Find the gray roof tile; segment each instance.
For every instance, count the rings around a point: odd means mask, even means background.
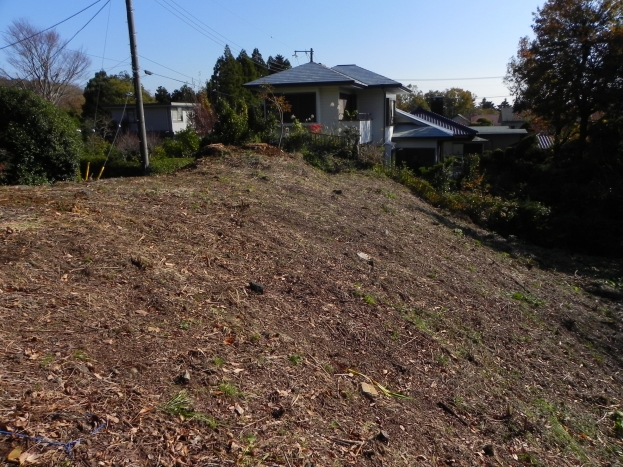
[[[356,65],[339,65],[332,68],[334,70],[351,77],[365,84],[370,87],[390,86],[393,87],[402,87],[402,84],[398,82],[363,68]]]
[[[336,84],[340,84],[344,85],[349,84],[365,87],[364,83],[358,81],[352,77],[346,75],[318,63],[310,62],[305,64],[243,84],[247,87],[258,87],[264,85],[276,86],[299,85]]]

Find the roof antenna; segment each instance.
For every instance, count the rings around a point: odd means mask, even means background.
[[[303,53],[310,53],[310,63],[314,61],[313,58],[313,52],[314,54],[313,48],[309,48],[311,49],[308,51],[306,50],[298,51],[294,50],[295,54],[296,57],[296,53],[300,52]]]

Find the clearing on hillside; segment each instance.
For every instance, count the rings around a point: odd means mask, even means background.
[[[505,240],[428,206],[403,187],[372,171],[328,175],[305,164],[300,157],[259,155],[250,151],[233,151],[227,155],[200,160],[195,167],[169,176],[59,184],[47,187],[0,187],[0,436],[0,457],[5,464],[87,466],[421,466],[470,465],[614,466],[623,463],[623,358],[623,318],[620,263],[580,257]]]

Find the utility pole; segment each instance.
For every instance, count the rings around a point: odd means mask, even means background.
[[[310,53],[310,62],[313,62],[313,52],[314,54],[313,48],[309,48],[311,49],[309,51],[305,50],[301,51],[296,51],[295,49],[295,55],[296,57],[296,53]]]
[[[127,17],[129,32],[132,62],[133,78],[136,104],[137,126],[140,142],[140,150],[143,164],[144,174],[148,175],[150,170],[149,163],[149,156],[148,152],[143,103],[142,90],[140,79],[140,72],[137,46],[136,42],[133,11],[132,4],[132,0],[126,0]]]

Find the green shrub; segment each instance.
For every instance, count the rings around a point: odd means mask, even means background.
[[[50,103],[31,92],[9,87],[0,87],[0,184],[40,184],[72,179],[76,176],[82,143],[78,129],[67,114]]]
[[[174,158],[156,159],[152,159],[150,166],[151,170],[151,174],[155,175],[160,174],[167,174],[172,173],[181,168],[193,163],[195,159],[191,157],[184,157],[182,158]]]
[[[162,143],[154,148],[152,152],[152,159],[154,160],[166,158],[186,158],[194,156],[200,147],[201,139],[193,128],[190,127],[175,134],[173,137],[164,139]]]
[[[442,162],[429,167],[422,167],[418,169],[422,178],[430,183],[438,192],[443,193],[449,192],[455,188],[456,184],[452,177],[452,167],[455,162],[455,158],[449,158]]]
[[[248,113],[246,105],[240,104],[240,111],[233,107],[227,102],[223,101],[221,105],[221,112],[215,125],[213,130],[208,139],[209,143],[215,143],[219,142],[224,144],[241,145],[249,140]]]
[[[464,183],[464,188],[469,186],[470,190],[464,189],[460,192],[441,192],[427,181],[418,177],[408,168],[403,167],[399,169],[384,169],[387,174],[396,181],[406,186],[432,205],[454,212],[461,212],[467,214],[474,222],[503,235],[513,234],[520,235],[533,241],[537,241],[548,236],[550,229],[550,209],[543,204],[535,201],[525,200],[520,201],[505,199],[487,193],[480,183],[474,183],[482,177],[477,175],[477,171],[469,168],[465,179],[471,183]],[[473,162],[469,161],[468,166]]]

